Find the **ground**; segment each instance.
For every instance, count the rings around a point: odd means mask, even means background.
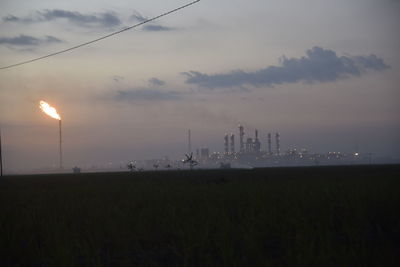
[[[371,166],[271,168],[248,170],[221,170],[163,171],[128,173],[59,174],[50,175],[10,176],[0,178],[0,266],[400,266],[400,165]]]

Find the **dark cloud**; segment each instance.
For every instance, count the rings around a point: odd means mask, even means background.
[[[107,12],[95,14],[84,14],[74,11],[63,10],[57,9],[47,10],[37,11],[34,16],[22,17],[17,17],[13,15],[9,15],[3,18],[3,22],[31,23],[36,22],[51,21],[59,19],[66,19],[70,22],[77,25],[85,27],[104,27],[108,28],[120,25],[121,23],[120,19],[112,12]]]
[[[152,32],[158,31],[156,32],[165,31],[169,31],[176,30],[176,29],[171,27],[163,26],[156,24],[149,24],[142,27],[142,30],[147,31],[154,31]],[[138,22],[143,22],[149,19],[150,18],[142,16],[139,12],[135,11],[134,11],[132,16],[131,14],[131,19]]]
[[[46,36],[45,39],[46,42],[51,43],[57,43],[62,42],[61,40],[53,36]]]
[[[150,86],[162,86],[166,84],[164,81],[158,79],[153,77],[154,78],[150,78],[148,82],[149,82]]]
[[[114,81],[118,83],[119,83],[125,79],[123,76],[115,75],[111,77],[113,81]]]
[[[114,96],[117,101],[127,101],[131,102],[140,101],[140,102],[147,101],[164,101],[179,100],[182,98],[182,94],[180,92],[174,91],[167,91],[156,89],[145,88],[141,89],[135,89],[121,90],[116,93],[118,94]]]
[[[212,74],[210,75],[195,71],[186,72],[182,73],[187,77],[186,83],[193,84],[208,88],[229,87],[241,87],[247,85],[258,87],[263,86],[271,86],[285,83],[310,82],[332,82],[352,76],[359,76],[363,74],[368,70],[382,71],[390,68],[383,60],[375,55],[350,57],[346,56],[338,57],[334,51],[318,47],[314,47],[307,51],[305,57],[297,58],[288,58],[284,56],[280,59],[280,65],[276,66],[271,66],[252,72],[248,72],[241,70],[237,70],[224,74]]]
[[[144,31],[158,31],[156,32],[165,31],[170,31],[175,30],[175,28],[169,27],[158,25],[145,25],[143,28]]]
[[[145,17],[140,14],[139,12],[135,11],[134,11],[132,16],[131,14],[131,20],[138,21],[138,22],[142,22],[147,20],[149,19]]]
[[[111,27],[120,25],[122,23],[119,19],[114,13],[110,12],[106,12],[98,14],[82,14],[78,12],[74,11],[60,10],[57,9],[53,10],[46,10],[38,12],[42,20],[49,21],[62,18],[68,20],[72,23],[82,26],[91,27]]]
[[[37,38],[32,36],[24,35],[20,35],[16,37],[0,37],[0,44],[15,46],[36,46],[47,43],[57,43],[62,42],[61,40],[55,37],[51,36],[46,36],[43,38]]]
[[[18,17],[11,15],[9,15],[7,16],[2,19],[4,23],[5,22],[18,22],[20,19]]]

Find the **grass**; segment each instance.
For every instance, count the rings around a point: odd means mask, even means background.
[[[400,266],[400,165],[368,166],[281,168],[246,170],[168,171],[133,173],[103,173],[99,174],[11,176],[0,179],[0,266]]]

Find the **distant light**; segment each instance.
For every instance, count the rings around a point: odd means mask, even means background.
[[[46,114],[51,117],[55,119],[61,120],[61,118],[59,114],[57,112],[55,108],[51,106],[46,102],[42,100],[41,100],[39,104],[40,109]]]
[[[356,156],[358,156],[360,154],[357,152],[353,154]]]

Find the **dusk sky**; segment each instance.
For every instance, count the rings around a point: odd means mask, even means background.
[[[313,152],[333,151],[371,153],[378,156],[400,157],[400,36],[398,32],[400,23],[400,1],[392,0],[287,0],[202,0],[194,5],[153,22],[82,48],[36,62],[0,71],[0,125],[2,134],[5,169],[11,171],[56,166],[58,161],[58,122],[42,113],[38,102],[43,99],[58,109],[63,123],[64,166],[68,167],[164,157],[181,158],[187,151],[187,129],[191,129],[193,148],[209,147],[211,151],[223,151],[223,134],[232,132],[238,134],[237,124],[243,124],[247,136],[253,137],[255,128],[259,130],[263,150],[268,132],[281,134],[282,149],[305,148]],[[42,56],[83,43],[137,23],[190,2],[181,0],[159,1],[140,0],[136,1],[120,0],[106,1],[0,0],[0,67]]]

